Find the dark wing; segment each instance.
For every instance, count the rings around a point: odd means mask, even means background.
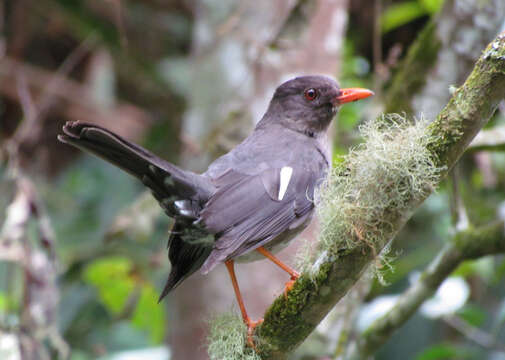
[[[104,128],[91,124],[76,122],[67,122],[63,128],[64,135],[58,135],[59,140],[94,154],[114,164],[139,179],[152,190],[153,194],[170,217],[197,217],[198,208],[198,202],[205,203],[215,189],[207,178],[189,171],[185,171],[158,157],[142,147],[128,141]],[[174,203],[179,200],[178,206]]]
[[[217,239],[214,248],[202,267],[202,272],[206,273],[219,263],[238,256],[264,245],[286,231],[293,230],[303,224],[311,214],[314,206],[313,201],[314,188],[319,180],[320,175],[298,168],[293,168],[290,179],[282,199],[278,199],[281,191],[280,168],[266,170],[257,175],[246,175],[230,170],[215,181],[218,189],[201,212],[199,221],[205,224],[205,228],[216,234]]]

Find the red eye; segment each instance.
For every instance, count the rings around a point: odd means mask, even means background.
[[[317,97],[317,93],[316,89],[312,88],[308,88],[310,89],[305,90],[304,95],[307,100],[312,101]]]

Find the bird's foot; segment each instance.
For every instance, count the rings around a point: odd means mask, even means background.
[[[256,351],[256,347],[254,343],[254,331],[256,327],[262,323],[263,323],[264,319],[260,319],[256,321],[253,321],[249,319],[246,320],[246,324],[248,329],[247,332],[247,342],[250,347],[255,351]]]
[[[291,276],[291,277],[290,281],[286,282],[285,285],[284,294],[285,298],[287,298],[288,292],[292,290],[293,287],[295,282],[300,276],[301,275],[297,272],[294,272]]]

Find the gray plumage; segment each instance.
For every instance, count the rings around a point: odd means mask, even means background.
[[[160,300],[183,280],[199,269],[205,274],[220,263],[230,259],[247,258],[251,251],[261,246],[267,249],[276,248],[292,238],[307,226],[313,214],[315,189],[325,177],[329,164],[326,146],[326,131],[338,108],[337,98],[340,90],[337,83],[332,79],[320,76],[309,76],[292,79],[278,87],[265,114],[251,135],[229,153],[215,160],[202,175],[183,170],[157,157],[148,151],[96,125],[73,122],[66,123],[59,140],[95,154],[114,164],[138,178],[148,187],[168,215],[176,219],[168,242],[171,271]],[[316,89],[317,98],[307,99],[306,89]]]

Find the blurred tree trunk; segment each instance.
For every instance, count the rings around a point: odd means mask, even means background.
[[[212,159],[200,155],[210,150],[214,157],[228,151],[246,136],[260,119],[277,85],[291,77],[305,74],[320,73],[335,77],[338,71],[342,41],[347,20],[347,0],[323,0],[311,2],[261,0],[254,2],[200,2],[195,9],[196,19],[190,68],[191,81],[186,90],[191,92],[189,108],[186,114],[183,129],[187,152],[183,156],[184,164],[191,164],[194,170],[203,170]],[[194,344],[205,344],[206,320],[213,314],[237,308],[230,281],[224,267],[219,267],[204,277],[197,274],[190,278],[174,293],[175,305],[170,312],[175,318],[169,319],[172,332],[171,345],[175,359],[207,359],[205,348]],[[282,291],[284,282],[288,280],[285,273],[266,261],[237,265],[237,273],[248,311],[252,318],[259,318],[273,298]],[[292,262],[296,251],[296,244],[280,255]],[[191,144],[203,144],[208,148],[200,154],[196,148]],[[312,237],[313,230],[309,229],[302,238]]]
[[[446,0],[440,12],[423,30],[414,44],[410,47],[406,58],[392,81],[392,85],[386,94],[385,112],[404,112],[418,117],[423,116],[433,120],[451,96],[450,85],[457,86],[462,83],[471,70],[482,49],[495,37],[504,22],[505,16],[505,2],[501,0],[482,1],[478,0]]]

